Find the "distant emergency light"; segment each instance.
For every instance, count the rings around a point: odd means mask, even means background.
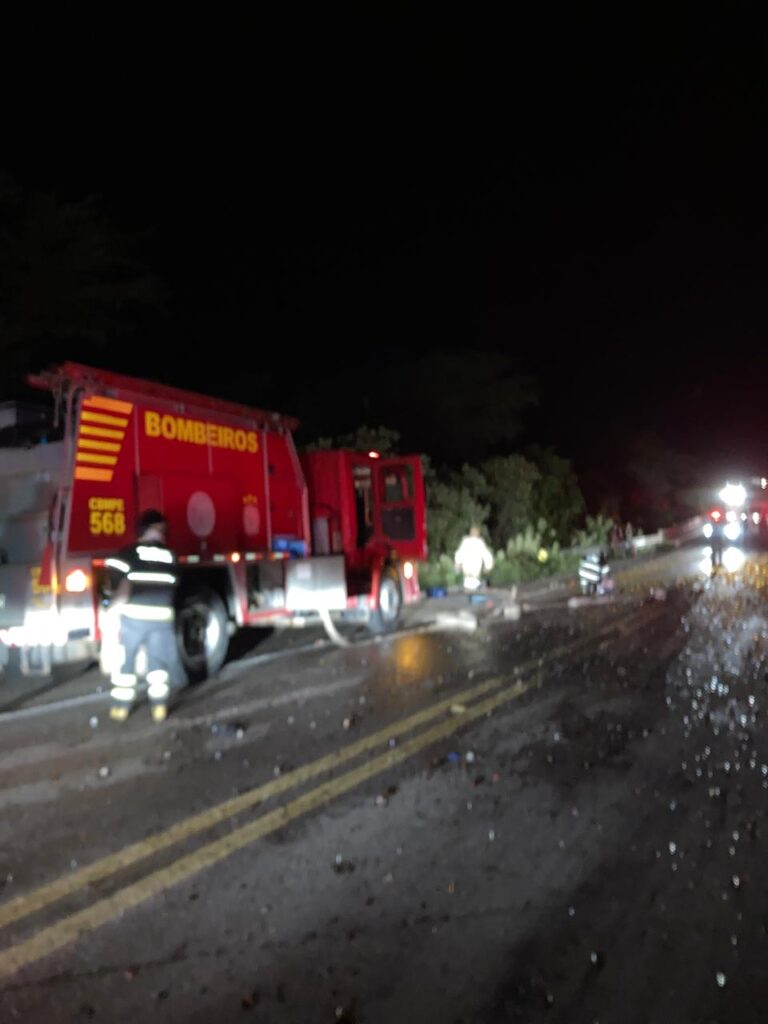
[[[746,499],[746,490],[742,484],[735,484],[727,483],[723,489],[719,493],[720,499],[727,505],[734,507],[739,507],[743,505]]]
[[[372,450],[368,452],[368,454],[369,458],[374,459],[379,459],[381,454],[377,451]]]

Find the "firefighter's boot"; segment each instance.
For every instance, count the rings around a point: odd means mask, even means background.
[[[112,679],[111,698],[110,719],[117,722],[126,722],[136,702],[136,692],[137,678],[134,674],[120,673],[114,673]]]
[[[170,689],[168,672],[162,669],[154,669],[147,674],[148,691],[153,721],[160,724],[166,720],[169,708]]]

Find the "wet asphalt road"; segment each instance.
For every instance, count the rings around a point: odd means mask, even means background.
[[[342,650],[303,651],[195,689],[165,727],[153,727],[145,708],[119,730],[88,706],[6,724],[0,733],[0,1020],[49,1021],[507,1021],[760,1021],[768,974],[768,876],[762,868],[768,846],[764,816],[768,790],[768,736],[765,731],[767,620],[762,562],[753,557],[738,577],[690,578],[701,552],[672,554],[651,577],[627,575],[618,600],[590,608],[547,607],[513,622],[493,622],[475,632],[415,632]],[[649,600],[649,583],[669,586]]]

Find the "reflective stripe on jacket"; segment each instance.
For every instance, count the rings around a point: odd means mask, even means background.
[[[122,614],[157,621],[167,621],[173,618],[174,601],[177,578],[174,553],[163,543],[139,543],[124,548],[115,555],[106,559],[105,564],[113,575],[113,585],[127,579],[130,586],[128,601],[121,609]]]

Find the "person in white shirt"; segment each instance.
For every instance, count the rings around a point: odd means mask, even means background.
[[[457,571],[461,572],[463,576],[463,585],[466,590],[477,590],[482,584],[484,575],[492,569],[494,562],[493,554],[481,536],[479,528],[472,526],[468,535],[464,536],[456,552],[454,560]]]

